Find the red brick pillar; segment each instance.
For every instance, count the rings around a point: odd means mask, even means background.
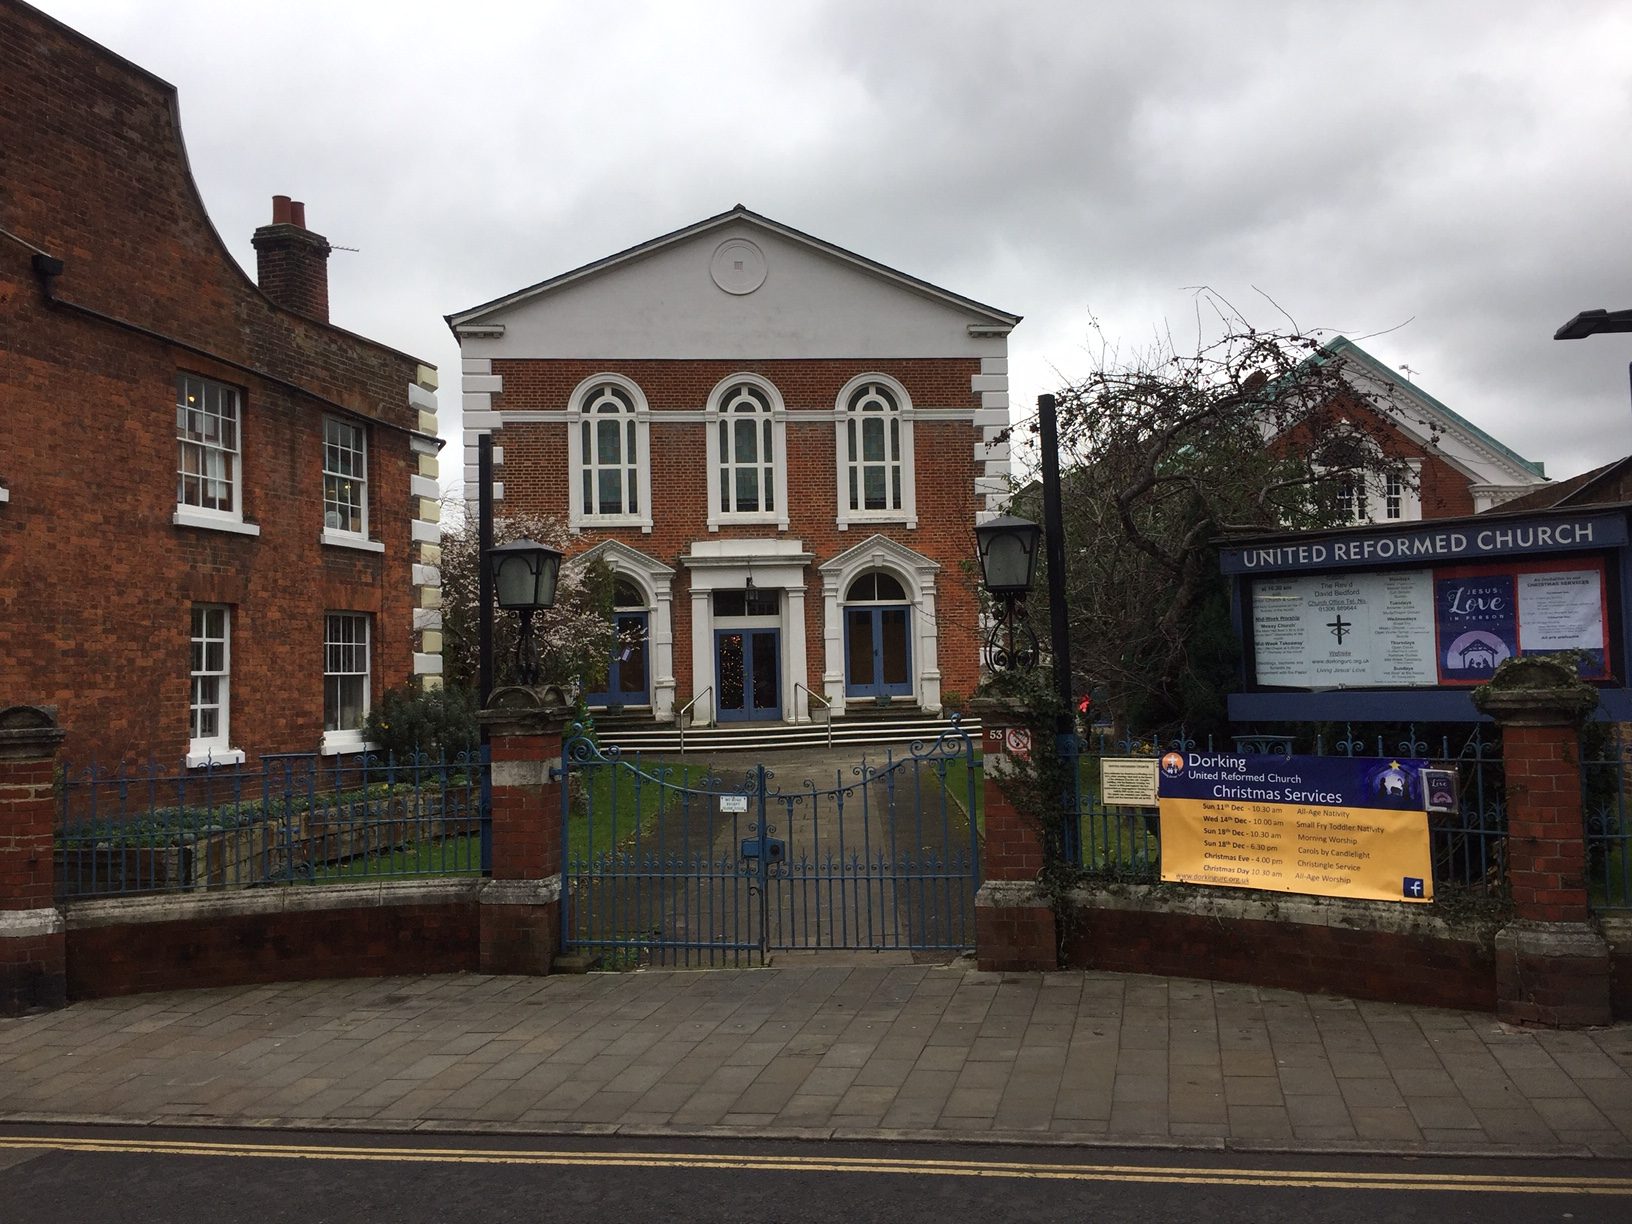
[[[559,767],[565,706],[547,691],[506,687],[495,692],[490,707],[479,716],[488,736],[491,766],[491,878],[484,884],[480,904],[480,970],[486,974],[547,975],[559,950],[562,881],[561,787],[553,771]]]
[[[1004,782],[1015,770],[1015,758],[1030,759],[1029,732],[1014,707],[1000,701],[980,701],[974,706],[984,725],[984,836],[981,853],[982,884],[976,895],[976,956],[979,969],[993,971],[1051,970],[1058,967],[1057,927],[1053,905],[1038,879],[1044,865],[1043,836],[1037,815],[1017,809]]]
[[[14,1016],[30,1010],[65,1006],[65,927],[54,898],[56,803],[54,788],[58,749],[64,736],[50,710],[16,705],[0,711],[0,1016]]]
[[[1515,918],[1496,934],[1498,1013],[1505,1020],[1559,1027],[1608,1024],[1611,1019],[1611,961],[1607,943],[1592,919],[1588,898],[1579,728],[1598,702],[1596,691],[1578,679],[1572,662],[1533,655],[1503,663],[1490,682],[1474,692],[1475,703],[1502,726],[1507,816],[1507,875]]]

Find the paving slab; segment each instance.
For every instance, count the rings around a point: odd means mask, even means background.
[[[1218,1148],[1632,1156],[1632,1024],[1568,1033],[1515,1029],[1489,1015],[1374,1003],[1221,983],[1097,973],[985,974],[963,961],[942,965],[851,955],[786,959],[766,969],[659,970],[532,979],[458,975],[262,985],[83,1002],[57,1012],[0,1021],[0,1122],[72,1122],[575,1134],[901,1137]]]

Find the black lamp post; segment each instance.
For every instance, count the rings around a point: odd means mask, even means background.
[[[520,625],[515,654],[517,683],[529,687],[539,684],[539,656],[533,629],[533,616],[538,611],[554,605],[559,568],[563,553],[530,540],[519,540],[492,548],[487,552],[486,561],[499,608],[519,613]]]
[[[1035,670],[1039,655],[1039,643],[1027,620],[1020,616],[1024,600],[1033,585],[1042,530],[1038,524],[1009,514],[992,519],[974,528],[984,587],[1000,604],[1001,611],[984,647],[985,661],[994,672]]]
[[[986,644],[985,659],[992,671],[1031,671],[1038,662],[1038,642],[1028,623],[1016,624],[1016,609],[1032,586],[1040,543],[1047,549],[1051,652],[1058,707],[1055,718],[1055,744],[1064,769],[1062,805],[1069,817],[1061,825],[1061,848],[1068,861],[1076,862],[1079,851],[1077,756],[1080,749],[1073,728],[1073,700],[1065,580],[1065,557],[1056,397],[1047,393],[1038,397],[1038,425],[1045,527],[1007,515],[975,528],[986,590],[1002,601],[1003,611]]]

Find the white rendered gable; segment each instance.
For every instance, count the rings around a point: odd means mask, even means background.
[[[740,219],[482,314],[481,326],[499,334],[463,334],[462,349],[466,358],[745,359],[950,357],[1003,357],[1007,346],[1003,334],[970,335],[970,325],[990,327],[991,319],[888,279],[856,263]],[[754,289],[741,289],[753,278],[754,250],[762,257],[763,280]],[[728,278],[737,262],[747,265],[747,280],[733,284]],[[726,266],[720,273],[731,289],[716,282],[717,259]]]

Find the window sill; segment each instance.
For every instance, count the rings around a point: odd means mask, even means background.
[[[641,517],[581,516],[568,522],[568,529],[575,532],[622,528],[627,529],[636,529],[649,534],[653,528],[652,518]]]
[[[321,543],[325,546],[344,548],[366,552],[383,554],[384,546],[382,542],[371,540],[361,536],[325,529],[321,532]]]
[[[260,526],[236,519],[197,510],[190,507],[178,506],[174,512],[172,521],[174,525],[255,537],[260,534]]]
[[[202,749],[190,749],[186,755],[185,762],[188,769],[234,765],[242,764],[246,758],[244,750],[233,748],[209,747]]]
[[[782,514],[774,512],[768,513],[734,514],[721,514],[709,521],[709,529],[713,531],[736,526],[749,525],[775,525],[782,529],[787,529],[788,521]]]
[[[318,754],[326,756],[351,755],[377,751],[380,745],[364,740],[360,732],[324,732]]]

